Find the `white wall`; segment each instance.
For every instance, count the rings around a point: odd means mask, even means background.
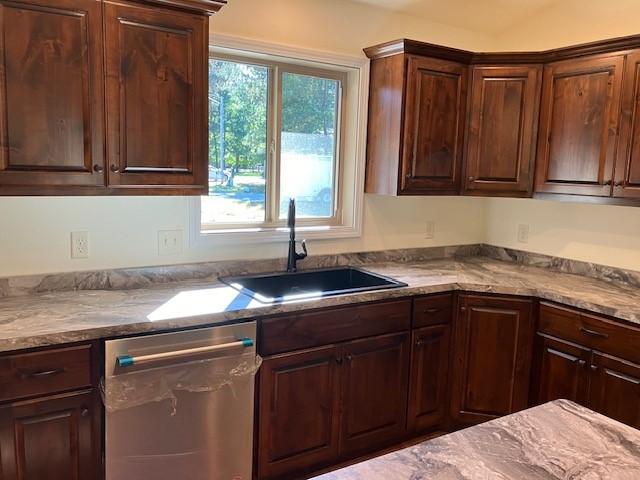
[[[640,270],[640,208],[531,200],[503,199],[491,199],[486,202],[487,221],[485,239],[487,243],[625,268]],[[534,50],[547,49],[640,33],[640,0],[562,0],[540,11],[498,35],[495,40],[497,50]],[[528,245],[516,242],[517,226],[520,222],[530,224],[531,232]]]
[[[640,207],[632,207],[580,204],[527,199],[485,199],[486,219],[485,242],[489,244],[608,265],[640,271]],[[517,241],[517,231],[519,223],[529,225],[530,230],[528,243],[524,244]]]
[[[0,218],[2,222],[0,233],[0,276],[137,266],[157,265],[240,258],[272,258],[286,255],[286,244],[232,245],[209,248],[193,248],[189,246],[188,235],[189,202],[187,198],[156,197],[86,198],[0,198]],[[364,232],[362,238],[309,242],[310,254],[477,243],[483,240],[484,212],[482,201],[466,198],[390,198],[367,195],[364,207]],[[184,231],[182,254],[168,256],[158,256],[158,231],[175,229]],[[70,235],[71,231],[90,231],[90,255],[88,259],[70,259]],[[434,239],[425,239],[426,220],[436,221],[436,234]]]
[[[456,198],[388,198],[368,195],[365,199],[364,233],[362,238],[310,243],[312,254],[349,251],[486,242],[495,244],[640,270],[640,208],[585,205],[527,200]],[[223,247],[204,249],[190,248],[188,240],[188,201],[184,198],[127,198],[0,198],[0,276],[65,271],[192,262],[243,257],[271,257],[284,255],[285,244]],[[640,4],[637,0],[567,0],[528,18],[525,22],[493,38],[481,34],[341,0],[233,0],[212,21],[213,32],[339,53],[360,54],[363,47],[397,38],[406,37],[455,47],[479,50],[506,50],[548,48],[639,32]],[[184,232],[183,251],[180,255],[158,256],[157,231],[178,228]],[[70,260],[69,232],[90,231],[90,259]],[[518,244],[514,238],[518,223],[530,223],[531,237],[528,244]],[[436,220],[436,236],[432,241],[424,238],[426,220]]]

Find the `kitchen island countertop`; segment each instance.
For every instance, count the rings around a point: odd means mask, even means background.
[[[558,400],[453,433],[317,477],[313,480],[548,480],[640,480],[640,431],[620,423],[567,400]]]

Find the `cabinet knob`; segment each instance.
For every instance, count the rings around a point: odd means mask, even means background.
[[[608,180],[604,182],[603,185],[606,186],[610,186],[612,183],[612,181],[610,180]]]
[[[341,356],[337,356],[339,357],[335,357],[336,364],[341,365],[343,362],[343,360]]]
[[[616,181],[614,184],[615,187],[620,187],[624,185],[624,182],[622,181]]]
[[[468,180],[471,182],[475,181],[475,177],[471,176],[467,178],[469,179]]]
[[[460,311],[464,311],[463,312],[467,310],[465,306],[461,306],[460,309]]]
[[[82,417],[87,417],[89,414],[89,409],[85,407],[81,409],[81,413],[80,413]]]
[[[348,354],[345,358],[347,362],[351,362],[353,360],[353,356],[350,354]]]
[[[93,166],[93,170],[97,173],[99,173],[103,172],[104,168],[100,165],[97,164]]]
[[[417,339],[415,343],[417,347],[418,346],[422,346],[424,344],[424,340],[422,339]]]
[[[115,173],[119,173],[120,170],[118,166],[114,164],[113,163],[110,167],[111,172]]]

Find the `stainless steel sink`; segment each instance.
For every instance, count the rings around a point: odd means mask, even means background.
[[[340,268],[319,269],[303,271],[292,273],[274,273],[251,276],[225,277],[221,281],[263,303],[272,303],[309,298],[330,296],[375,290],[398,288],[408,285],[393,279],[358,268],[350,267],[338,267]]]

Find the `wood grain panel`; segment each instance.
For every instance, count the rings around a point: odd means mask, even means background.
[[[461,423],[476,423],[499,417],[526,408],[528,403],[529,377],[532,357],[533,329],[532,301],[512,298],[463,295],[459,298],[460,310],[456,323],[454,359],[455,363],[453,393],[451,405],[453,417]]]
[[[622,96],[620,135],[616,163],[613,196],[623,198],[640,198],[640,51],[635,51],[627,56]]]
[[[408,65],[405,115],[404,146],[402,166],[401,194],[429,193],[454,194],[459,191],[466,102],[467,67],[461,64],[428,58],[410,57]]]
[[[336,459],[338,454],[339,411],[340,385],[338,374],[338,362],[341,358],[337,348],[329,347],[270,358],[264,361],[259,374],[259,415],[258,466],[260,478],[279,478],[326,464]]]
[[[409,430],[415,433],[427,431],[436,428],[445,428],[447,409],[450,347],[450,325],[436,325],[415,330],[412,334],[412,353],[410,377],[408,413],[407,424]]]
[[[471,97],[469,104],[469,119],[465,166],[466,178],[464,184],[466,193],[489,193],[493,192],[526,195],[531,194],[535,156],[535,143],[541,82],[541,66],[514,66],[512,67],[474,67],[472,75]]]
[[[402,135],[402,130],[406,60],[403,54],[372,61],[370,79],[367,148],[367,157],[365,187],[365,192],[390,195],[397,195],[399,186],[399,175]]]
[[[315,347],[370,336],[406,330],[410,329],[411,315],[411,299],[380,302],[325,309],[316,311],[276,317],[263,320],[259,330],[259,353],[264,356],[298,349]]]
[[[536,179],[536,192],[542,192],[605,196],[611,196],[620,103],[624,55],[610,55],[552,63],[545,67],[538,148]]]
[[[342,376],[342,392],[343,414],[340,439],[340,454],[344,457],[350,457],[388,445],[400,439],[404,433],[406,421],[408,369],[409,361],[409,333],[402,333],[351,342],[343,346],[344,356],[344,370]]]
[[[635,364],[618,358],[594,352],[592,366],[593,370],[590,391],[589,407],[596,411],[636,428],[640,428],[640,365]]]
[[[27,189],[28,186],[95,186],[104,184],[103,131],[103,86],[101,6],[100,1],[55,0],[44,3],[0,1],[0,104],[2,108],[0,115],[0,191],[4,185],[25,187],[24,193],[38,193],[37,189]]]
[[[3,480],[86,480],[100,478],[99,443],[99,432],[96,427],[97,420],[100,416],[95,394],[90,391],[85,391],[12,404],[0,408],[0,445]]]
[[[589,365],[591,357],[591,350],[582,346],[544,335],[539,333],[536,338],[533,384],[533,391],[534,403],[539,404],[559,399],[568,399],[583,405],[587,406],[589,381]]]
[[[169,10],[144,8],[134,4],[105,2],[106,45],[108,150],[109,183],[112,188],[123,187],[168,186],[192,187],[195,194],[205,190],[207,185],[206,110],[207,87],[206,78],[208,61],[206,61],[207,17]]]

